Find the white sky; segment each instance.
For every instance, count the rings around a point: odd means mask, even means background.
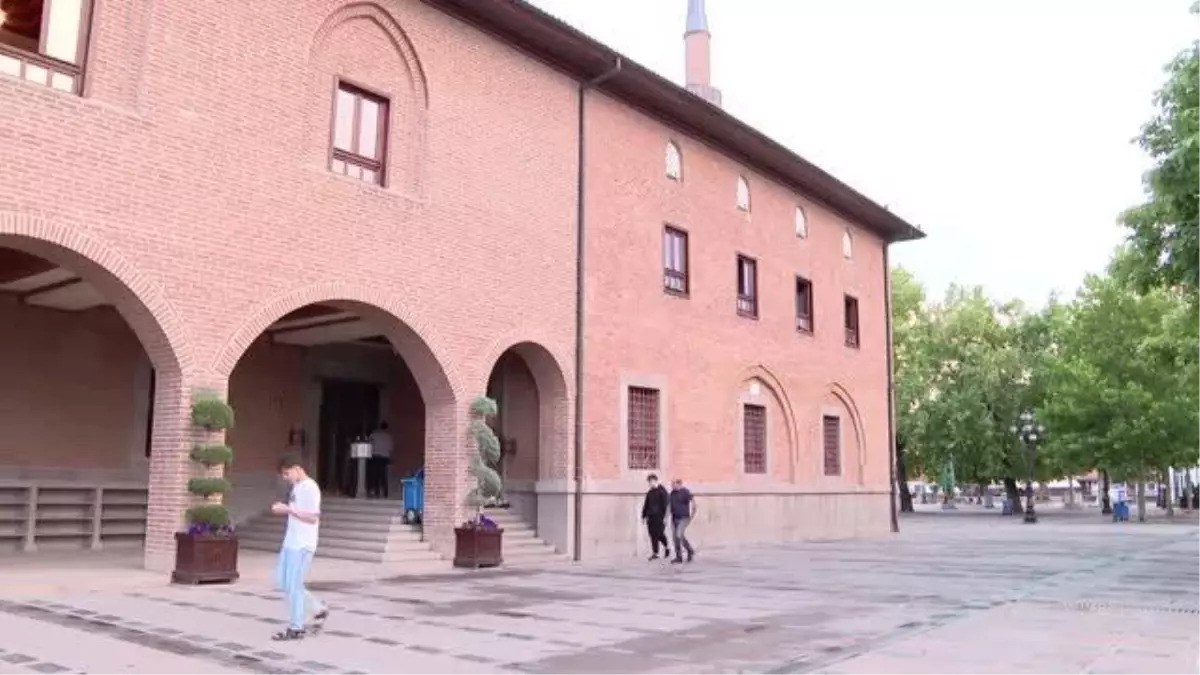
[[[1132,140],[1153,111],[1152,97],[1163,81],[1162,67],[1197,34],[1186,0],[710,0],[706,5],[713,39],[713,80],[724,93],[724,108],[927,231],[926,240],[895,246],[893,260],[908,267],[939,297],[949,283],[982,284],[994,298],[1018,298],[1039,306],[1053,289],[1072,294],[1088,271],[1101,271],[1124,232],[1114,223],[1121,210],[1142,200],[1141,175],[1150,164]],[[682,37],[687,0],[533,0],[534,4],[678,83],[683,79]]]

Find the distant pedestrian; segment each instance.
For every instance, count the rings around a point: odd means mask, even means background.
[[[642,511],[642,520],[646,525],[652,548],[651,560],[659,559],[659,544],[663,546],[663,557],[670,558],[670,548],[665,531],[665,522],[670,504],[670,498],[666,489],[658,482],[658,478],[655,474],[651,474],[647,477],[648,489],[644,499]]]
[[[305,580],[317,547],[321,500],[321,492],[316,482],[311,479],[298,461],[292,458],[284,458],[279,463],[280,475],[292,485],[288,503],[278,502],[271,507],[274,514],[287,516],[287,527],[279,556],[276,574],[278,587],[285,593],[289,616],[288,628],[272,637],[277,641],[302,639],[306,634],[306,616],[311,609],[314,618],[313,633],[319,631],[328,617],[328,609],[306,590]]]
[[[686,561],[691,562],[694,558],[694,550],[686,536],[686,530],[696,511],[695,501],[689,489],[683,486],[682,480],[675,479],[669,497],[669,502],[673,525],[673,537],[676,554],[671,564],[684,563],[683,552],[686,551],[687,555]]]
[[[394,441],[386,421],[381,421],[377,430],[370,435],[371,455],[367,463],[367,488],[369,497],[385,499],[389,497],[389,468],[392,458]]]

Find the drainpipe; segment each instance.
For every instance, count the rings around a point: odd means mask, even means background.
[[[895,411],[894,388],[894,352],[892,306],[889,252],[890,244],[885,241],[883,249],[883,274],[884,278],[887,366],[888,433],[890,500],[890,516],[891,532],[899,533],[897,507]]]
[[[574,365],[575,389],[574,414],[574,544],[573,559],[578,562],[582,557],[582,494],[583,468],[584,354],[585,214],[585,99],[587,90],[597,86],[622,71],[622,60],[618,57],[612,68],[595,78],[580,83],[578,93],[577,201],[576,282],[575,360]]]

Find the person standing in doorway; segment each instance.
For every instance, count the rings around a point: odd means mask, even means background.
[[[305,581],[317,546],[322,493],[316,482],[310,478],[300,462],[293,458],[284,458],[279,461],[279,473],[292,486],[287,503],[277,502],[271,507],[274,514],[287,516],[286,531],[279,556],[276,573],[277,584],[284,593],[288,608],[289,620],[285,630],[272,636],[275,641],[296,640],[306,636],[306,617],[309,611],[313,612],[313,632],[319,632],[329,615],[328,609],[306,590]]]
[[[694,550],[686,536],[686,530],[696,511],[695,501],[689,489],[683,486],[682,480],[675,478],[669,497],[669,503],[673,526],[673,533],[674,545],[676,554],[671,564],[679,564],[684,562],[683,554],[685,550],[687,554],[686,561],[690,563],[694,558]]]
[[[670,499],[667,490],[658,482],[658,478],[654,473],[647,476],[648,490],[645,496],[642,511],[642,518],[647,528],[652,548],[651,560],[659,559],[659,544],[663,546],[663,557],[670,558],[670,547],[665,532],[665,521],[669,507]]]
[[[378,429],[372,433],[370,439],[372,455],[368,462],[368,496],[387,499],[389,495],[389,468],[393,451],[393,439],[385,420],[379,424]]]

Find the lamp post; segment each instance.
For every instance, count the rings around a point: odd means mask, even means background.
[[[1037,523],[1037,518],[1034,505],[1034,497],[1032,485],[1034,474],[1038,444],[1045,439],[1045,427],[1038,423],[1035,413],[1031,409],[1023,412],[1019,417],[1018,425],[1010,427],[1010,432],[1017,436],[1022,444],[1025,453],[1027,464],[1026,505],[1023,522],[1028,524]]]

